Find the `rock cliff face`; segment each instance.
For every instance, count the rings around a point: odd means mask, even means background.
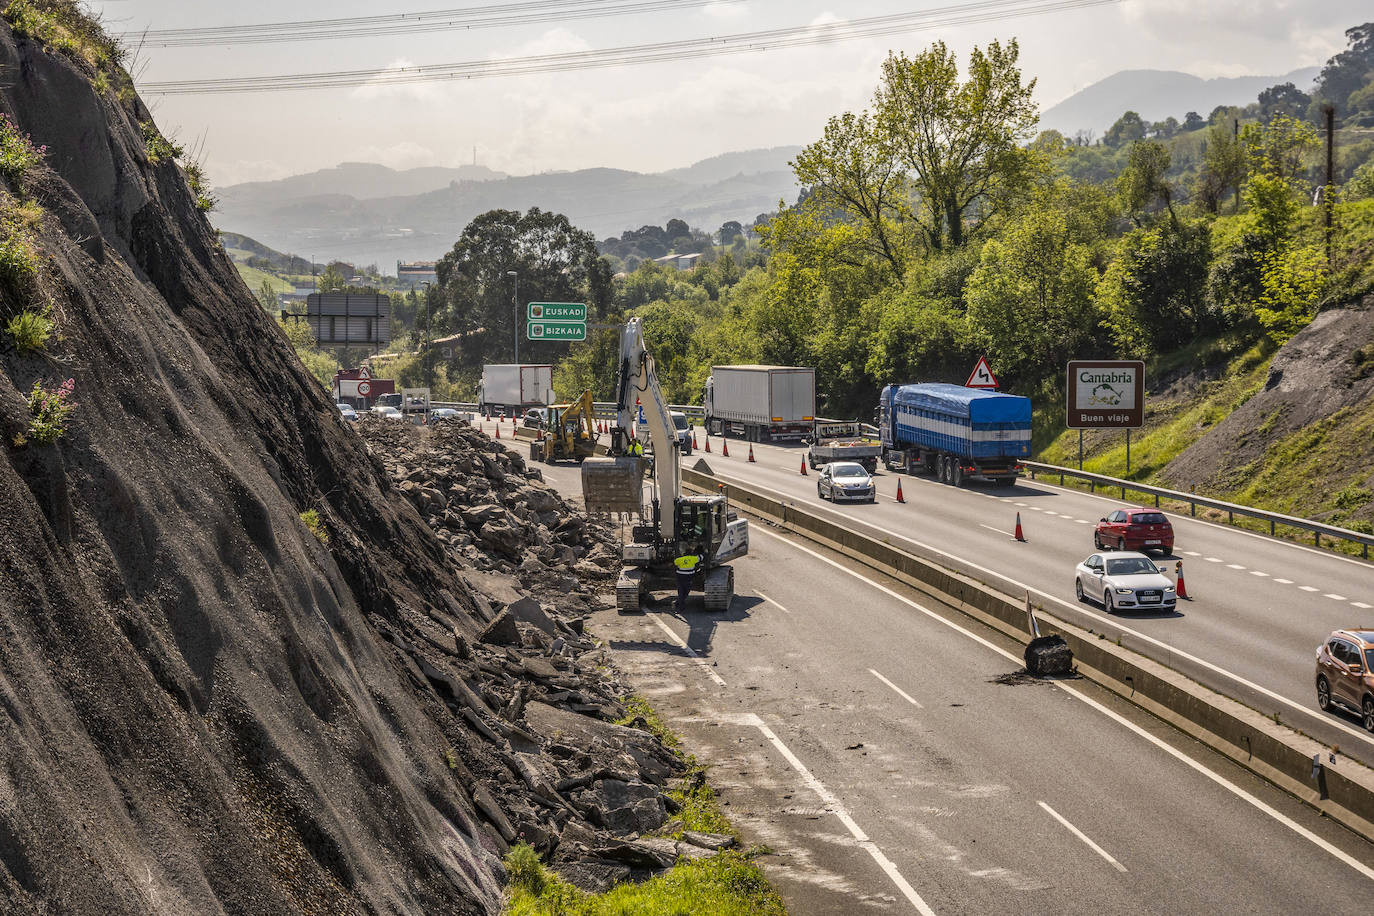
[[[393,484],[380,457],[343,422],[236,274],[171,156],[150,156],[151,114],[131,92],[120,93],[77,54],[17,34],[0,22],[0,108],[46,152],[26,173],[0,179],[6,232],[26,205],[38,267],[31,279],[0,284],[3,316],[50,301],[58,335],[43,351],[20,352],[0,333],[0,875],[0,913],[480,913],[500,909],[501,854],[522,832],[549,853],[570,824],[589,857],[608,835],[605,813],[627,806],[565,797],[608,781],[660,786],[674,766],[645,732],[621,728],[611,739],[626,760],[607,769],[575,747],[554,767],[553,741],[523,715],[527,704],[590,722],[619,714],[618,691],[577,658],[593,649],[569,621],[590,600],[589,569],[575,570],[596,546],[595,531],[569,523],[570,512],[508,459],[451,466],[438,515],[406,498],[415,482]],[[31,436],[28,391],[74,378],[76,407],[63,438],[44,446]],[[526,594],[537,581],[557,584],[549,606]],[[327,544],[301,521],[309,509],[319,513]],[[466,513],[467,492],[491,494]],[[499,519],[480,517],[486,504],[502,506]]]

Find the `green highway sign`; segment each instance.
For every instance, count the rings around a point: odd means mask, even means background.
[[[585,321],[587,309],[585,303],[548,303],[530,302],[527,306],[527,317],[531,322],[546,321]]]
[[[527,339],[534,341],[582,341],[586,339],[586,323],[582,321],[528,321],[527,326]]]

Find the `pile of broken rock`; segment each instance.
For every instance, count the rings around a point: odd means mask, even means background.
[[[443,638],[376,622],[416,678],[433,686],[478,740],[457,742],[450,764],[486,821],[481,827],[498,853],[520,840],[528,843],[563,876],[585,890],[602,891],[621,880],[648,878],[685,857],[705,856],[733,845],[733,837],[684,831],[672,817],[679,808],[668,792],[683,775],[683,761],[646,729],[614,724],[625,716],[629,692],[609,663],[607,653],[583,630],[587,612],[610,605],[605,593],[619,566],[614,530],[569,506],[522,458],[460,420],[422,428],[364,417],[355,425],[394,483],[445,545],[480,619],[469,637],[459,625]],[[447,593],[439,595],[457,620],[466,616],[462,604]]]

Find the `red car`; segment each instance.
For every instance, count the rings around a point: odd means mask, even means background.
[[[1174,534],[1171,524],[1165,515],[1157,509],[1138,507],[1116,510],[1098,522],[1094,532],[1094,543],[1097,548],[1137,551],[1159,550],[1163,553],[1172,553],[1174,545]]]

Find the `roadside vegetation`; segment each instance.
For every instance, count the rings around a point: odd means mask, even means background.
[[[704,916],[785,916],[784,904],[753,860],[750,851],[729,850],[695,861],[684,860],[664,874],[641,883],[625,882],[603,894],[589,894],[571,885],[541,863],[537,853],[526,844],[517,844],[505,859],[508,876],[506,915],[513,916],[658,916],[665,914],[690,914]],[[736,836],[706,780],[706,771],[690,755],[684,758],[689,768],[669,794],[682,808],[666,826],[665,835],[680,838],[685,830]],[[644,697],[632,696],[626,703],[626,716],[618,723],[646,728],[681,757],[681,740],[666,726]]]

